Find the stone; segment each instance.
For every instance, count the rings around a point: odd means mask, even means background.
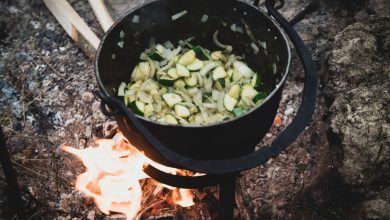
[[[388,52],[383,47],[384,41],[390,32],[390,18],[379,18],[368,21],[356,23],[347,27],[336,36],[330,56],[329,62],[330,80],[327,85],[329,94],[334,100],[330,107],[331,116],[330,125],[331,130],[340,140],[333,140],[336,149],[339,149],[340,164],[338,168],[346,183],[354,185],[367,185],[382,176],[390,174],[390,125],[388,116],[390,112],[388,105],[390,101],[390,81]]]
[[[94,95],[90,92],[84,92],[82,95],[82,101],[89,103],[93,101],[94,97]]]

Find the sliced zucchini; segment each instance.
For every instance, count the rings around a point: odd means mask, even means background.
[[[167,72],[167,75],[172,78],[174,79],[178,79],[179,77],[178,73],[177,72],[176,68],[171,68],[173,69],[169,69]]]
[[[146,117],[151,115],[152,113],[153,115],[154,109],[154,108],[152,104],[147,104],[146,106],[145,104],[144,111],[144,116],[146,116]]]
[[[214,85],[217,90],[220,91],[224,91],[225,85],[225,79],[223,78],[221,78],[217,80]]]
[[[149,57],[150,59],[160,62],[164,60],[164,59],[161,54],[157,51],[154,52],[149,55]]]
[[[164,122],[169,124],[173,124],[175,125],[179,124],[177,120],[174,116],[170,114],[166,114],[164,118]]]
[[[259,88],[261,84],[261,77],[259,73],[255,73],[255,74],[252,79],[251,82],[252,87],[257,90],[259,90]]]
[[[200,46],[195,46],[194,48],[193,46],[193,50],[196,54],[196,57],[201,60],[209,60],[210,58],[210,53],[208,52]]]
[[[184,66],[178,63],[177,65],[176,63],[176,68],[178,76],[181,77],[190,77],[190,73],[188,69]]]
[[[219,79],[224,78],[228,75],[227,74],[223,66],[218,66],[220,67],[215,68],[213,72],[213,80],[216,81]]]
[[[144,114],[145,104],[142,102],[138,101],[134,101],[130,103],[130,108],[134,113],[139,115],[144,116]]]
[[[196,59],[193,63],[187,66],[187,68],[191,71],[197,71],[201,69],[204,65],[202,61],[198,59]]]
[[[264,92],[262,92],[258,93],[253,99],[253,102],[256,104],[260,104],[268,95],[268,94]]]
[[[226,94],[224,98],[224,106],[226,109],[226,110],[230,112],[233,111],[238,101],[238,100],[234,98],[228,94]]]
[[[187,86],[192,87],[196,86],[197,84],[197,78],[196,73],[191,73],[191,76],[190,77],[184,78],[184,81]]]
[[[169,107],[173,107],[176,104],[181,102],[182,100],[181,96],[175,93],[165,93],[167,94],[163,94],[162,96],[164,100],[167,104]]]
[[[241,89],[239,84],[233,84],[228,93],[230,96],[236,99],[239,99],[240,95],[240,93]]]
[[[191,50],[187,52],[182,56],[180,58],[178,61],[178,63],[182,65],[187,66],[191,64],[195,61],[196,57],[195,51]]]
[[[243,75],[239,72],[235,70],[234,69],[232,76],[232,81],[234,82],[238,82],[242,77],[243,79]]]
[[[245,100],[247,98],[251,100],[255,99],[253,98],[259,93],[250,85],[252,84],[245,84],[242,89],[241,94],[241,98]]]
[[[180,104],[185,106],[190,110],[191,114],[193,114],[199,112],[199,110],[196,105],[190,102],[185,102]]]
[[[161,76],[158,81],[161,85],[170,87],[173,86],[176,80],[177,79],[174,79],[168,76]]]
[[[246,113],[247,111],[248,113],[248,109],[246,108],[234,108],[233,112],[236,117],[238,117]]]
[[[174,86],[177,88],[183,88],[187,85],[186,84],[183,80],[180,79],[178,80],[174,83]]]
[[[233,64],[234,67],[236,71],[237,71],[242,74],[245,78],[251,78],[254,74],[253,70],[252,70],[244,63],[240,61],[234,61]]]
[[[178,117],[186,118],[190,116],[191,115],[191,111],[185,106],[181,104],[176,104],[174,107],[175,112]]]
[[[125,96],[125,89],[127,86],[125,82],[122,82],[119,87],[118,90],[118,91],[117,95],[120,96]]]

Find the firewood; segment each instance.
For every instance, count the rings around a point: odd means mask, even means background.
[[[89,57],[94,60],[96,51],[100,43],[100,40],[90,28],[72,7],[66,0],[43,0],[45,4],[65,30],[70,37],[74,40],[85,53]]]
[[[89,0],[89,3],[102,28],[104,31],[105,32],[112,26],[114,22],[107,8],[104,3],[104,0]]]

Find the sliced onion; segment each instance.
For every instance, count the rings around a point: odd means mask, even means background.
[[[200,71],[200,75],[204,76],[208,75],[206,74],[208,73],[215,68],[221,65],[221,62],[217,61],[212,61],[214,62],[210,62],[203,67],[202,67]]]
[[[183,16],[189,12],[186,10],[184,10],[174,15],[172,15],[172,19],[173,21],[178,19],[182,17]]]
[[[257,45],[256,44],[252,42],[251,45],[252,48],[255,55],[257,55],[259,53],[259,49]]]
[[[200,19],[201,23],[203,23],[207,22],[208,18],[208,15],[204,14],[201,19],[201,21]]]
[[[254,74],[254,72],[244,63],[240,61],[234,61],[233,64],[234,68],[245,77],[248,78],[252,77]]]
[[[226,52],[231,53],[233,49],[233,47],[229,45],[225,45],[221,43],[218,39],[219,30],[218,32],[218,30],[214,32],[213,36],[213,40],[216,45],[217,46],[221,48],[225,49]]]
[[[140,23],[140,17],[138,15],[134,15],[133,20],[132,18],[132,23],[136,23],[136,24]]]

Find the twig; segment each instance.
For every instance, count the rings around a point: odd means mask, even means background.
[[[136,217],[135,220],[140,220],[142,216],[146,211],[159,204],[159,203],[163,203],[161,202],[166,201],[165,198],[161,200],[151,204],[151,205],[145,208],[140,212],[139,213]]]
[[[53,181],[53,179],[46,176],[36,171],[22,165],[11,159],[12,162],[17,165],[37,175]]]

